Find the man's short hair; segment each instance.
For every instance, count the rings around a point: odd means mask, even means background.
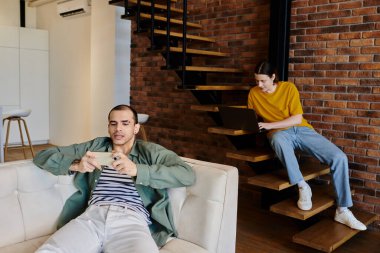
[[[138,122],[138,115],[135,109],[128,105],[122,104],[116,106],[111,109],[108,115],[108,122],[110,119],[110,115],[112,111],[117,111],[128,110],[132,111],[133,115],[133,118],[136,125]]]

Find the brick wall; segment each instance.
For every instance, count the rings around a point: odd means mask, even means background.
[[[294,0],[292,6],[290,65],[289,79],[295,82],[300,91],[306,117],[316,129],[344,150],[349,157],[351,172],[351,183],[356,192],[354,199],[357,207],[380,214],[380,144],[380,20],[378,0],[355,1],[341,0]],[[243,165],[224,157],[225,152],[234,148],[226,137],[207,133],[207,128],[215,124],[207,113],[191,111],[189,106],[199,103],[190,91],[183,91],[175,88],[181,82],[174,72],[159,69],[166,63],[161,55],[147,51],[150,42],[145,34],[132,36],[132,42],[135,46],[132,50],[131,85],[131,103],[139,112],[151,115],[146,127],[149,139],[174,150],[181,155],[193,158],[241,166]],[[199,63],[211,65],[242,68],[247,72],[241,76],[241,83],[252,83],[252,67],[267,55],[269,20],[269,0],[189,0],[190,21],[199,22],[205,27],[200,31],[193,31],[193,33],[218,39],[217,43],[193,45],[198,48],[218,50],[231,53],[231,57],[224,59],[208,59]]]
[[[290,67],[289,80],[295,82],[300,91],[303,102],[305,116],[317,130],[336,144],[349,156],[351,184],[355,192],[354,198],[355,206],[368,211],[380,214],[380,88],[380,9],[378,0],[358,0],[354,1],[342,0],[294,0],[292,4],[292,14],[290,48]],[[376,227],[380,226],[378,221]]]
[[[190,105],[199,104],[191,91],[179,90],[175,87],[180,84],[180,80],[174,71],[161,70],[161,66],[165,66],[165,60],[160,53],[152,53],[147,50],[150,46],[150,41],[144,33],[140,35],[133,35],[132,40],[133,45],[132,52],[131,81],[131,103],[139,112],[149,114],[150,118],[145,127],[149,140],[156,142],[174,150],[182,156],[235,165],[240,165],[237,161],[225,158],[225,153],[234,148],[226,136],[207,134],[207,128],[216,124],[206,112],[198,112],[190,110]],[[252,81],[249,71],[261,58],[266,57],[269,25],[269,4],[267,0],[249,1],[192,0],[188,1],[189,21],[203,24],[203,30],[190,30],[189,33],[216,39],[217,43],[192,43],[188,47],[228,52],[232,57],[218,59],[212,58],[196,58],[196,62],[203,65],[242,68],[246,71],[235,84],[248,83]],[[218,75],[224,82],[227,77],[232,83],[236,77]],[[245,103],[247,94],[243,94]],[[133,22],[133,30],[135,30],[135,22]]]

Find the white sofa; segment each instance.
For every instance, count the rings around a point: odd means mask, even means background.
[[[196,174],[196,184],[190,187],[170,189],[170,195],[176,226],[180,236],[169,241],[159,252],[164,253],[235,253],[238,181],[238,173],[236,167],[183,158],[186,162],[192,166]],[[70,176],[55,176],[36,167],[31,160],[17,161],[0,164],[0,253],[27,253],[34,252],[56,229],[56,222],[65,201],[75,190]]]

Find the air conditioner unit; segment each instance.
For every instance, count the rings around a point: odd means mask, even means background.
[[[57,2],[57,11],[59,15],[63,17],[67,17],[82,14],[89,14],[91,9],[91,0],[65,0]]]

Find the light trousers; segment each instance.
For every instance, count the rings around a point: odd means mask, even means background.
[[[347,156],[335,145],[314,130],[308,127],[292,127],[285,130],[278,131],[269,137],[270,144],[283,165],[287,170],[289,180],[291,184],[296,184],[301,181],[304,180],[301,172],[295,152],[295,150],[299,150],[308,153],[329,166],[336,195],[336,199],[338,207],[348,207],[353,206],[349,182],[348,161]]]
[[[149,228],[143,216],[130,209],[118,206],[107,205],[103,206],[90,205],[84,213],[71,221],[53,234],[36,252],[41,253],[98,253],[102,252],[107,253],[158,253],[159,251],[157,246],[151,235]]]

